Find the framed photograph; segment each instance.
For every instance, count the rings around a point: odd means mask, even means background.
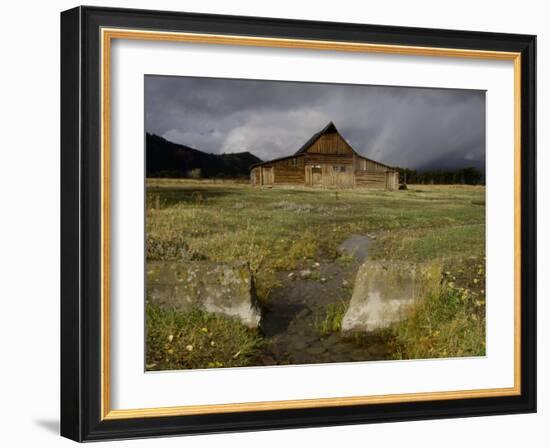
[[[535,36],[88,7],[79,7],[61,13],[61,229],[62,235],[61,434],[77,441],[536,412],[536,345]]]

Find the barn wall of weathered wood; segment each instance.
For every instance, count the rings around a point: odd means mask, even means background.
[[[305,186],[332,188],[353,188],[355,184],[355,178],[352,164],[341,164],[337,165],[327,164],[307,164],[305,171]]]
[[[274,170],[274,180],[276,184],[304,185],[305,181],[304,162],[303,157],[300,156],[273,162]]]
[[[369,171],[386,172],[388,169],[388,167],[384,165],[374,161],[361,157],[356,157],[356,171]]]
[[[342,164],[347,165],[353,165],[353,157],[351,156],[331,154],[311,154],[307,153],[305,156],[305,164],[329,164],[338,165]]]
[[[386,172],[374,171],[357,171],[355,174],[355,185],[359,188],[375,188],[386,189]]]
[[[332,133],[330,134],[326,134],[321,136],[308,148],[307,153],[312,154],[318,153],[319,154],[332,154],[353,155],[353,151],[349,144],[337,133]]]

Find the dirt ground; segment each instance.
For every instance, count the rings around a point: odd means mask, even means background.
[[[298,269],[279,273],[279,280],[282,286],[271,293],[269,304],[261,323],[262,330],[267,339],[267,349],[263,359],[263,365],[300,364],[380,360],[389,357],[385,341],[379,336],[364,336],[360,338],[338,332],[327,334],[323,332],[320,324],[326,316],[329,305],[343,301],[349,303],[351,296],[353,283],[358,267],[367,256],[368,250],[368,238],[354,235],[340,246],[343,254],[348,256],[345,262],[330,260],[322,260],[302,266]],[[354,256],[348,252],[353,248]],[[352,244],[347,243],[353,239]]]

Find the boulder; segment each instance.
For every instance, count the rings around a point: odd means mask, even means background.
[[[389,327],[405,317],[411,305],[438,290],[441,276],[441,266],[436,263],[415,264],[400,262],[367,261],[360,266],[355,281],[354,288],[350,304],[342,320],[342,332],[367,332]]]
[[[147,261],[147,297],[152,303],[185,311],[197,308],[208,312],[238,318],[246,327],[254,328],[259,325],[261,314],[254,293],[252,273],[246,263],[219,263],[207,261],[173,262],[160,261],[156,262]]]

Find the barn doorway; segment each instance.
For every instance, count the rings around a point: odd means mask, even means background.
[[[274,172],[273,167],[269,167],[267,168],[263,167],[262,170],[262,185],[268,186],[272,186],[274,181]]]
[[[311,169],[311,180],[312,186],[322,186],[322,171],[321,166],[312,166]]]

